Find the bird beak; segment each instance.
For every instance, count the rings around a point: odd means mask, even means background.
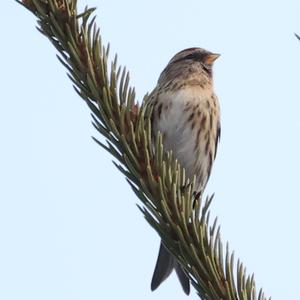
[[[210,54],[208,54],[205,58],[205,63],[209,65],[212,65],[215,60],[220,56],[220,54],[212,53]]]

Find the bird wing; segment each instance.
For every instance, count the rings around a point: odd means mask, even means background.
[[[217,152],[219,141],[220,143],[221,132],[221,128],[220,123],[219,121],[217,128],[216,137],[215,143],[215,147],[214,160],[216,157]]]

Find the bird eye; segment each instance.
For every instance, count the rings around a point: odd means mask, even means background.
[[[191,60],[193,60],[197,61],[201,60],[201,55],[200,57],[199,53],[193,53],[191,54],[190,54],[184,57],[184,59]]]
[[[177,62],[188,60],[201,61],[202,56],[198,53],[192,53],[188,55],[180,58],[172,62],[175,63],[179,63]]]

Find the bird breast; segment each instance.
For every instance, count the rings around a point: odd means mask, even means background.
[[[174,156],[185,169],[187,177],[191,179],[196,175],[196,180],[197,190],[203,189],[209,177],[212,165],[215,155],[215,143],[217,136],[217,128],[219,120],[219,111],[218,102],[216,97],[211,90],[205,90],[200,87],[192,87],[170,92],[162,92],[158,97],[154,107],[153,126],[154,136],[158,131],[162,132],[164,149],[168,151],[172,150]]]

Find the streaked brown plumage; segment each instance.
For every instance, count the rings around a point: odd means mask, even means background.
[[[196,174],[196,192],[202,192],[209,178],[213,162],[215,158],[220,134],[220,113],[218,100],[213,90],[212,64],[220,56],[200,48],[189,48],[178,53],[174,56],[160,75],[157,85],[151,95],[148,103],[153,106],[152,115],[152,124],[154,139],[159,131],[162,133],[164,149],[171,150],[181,165],[186,170],[186,174],[191,180]],[[156,265],[151,284],[151,289],[154,290],[169,276],[173,269],[175,269],[185,293],[189,294],[190,288],[189,279],[175,259],[161,243],[159,254]]]

